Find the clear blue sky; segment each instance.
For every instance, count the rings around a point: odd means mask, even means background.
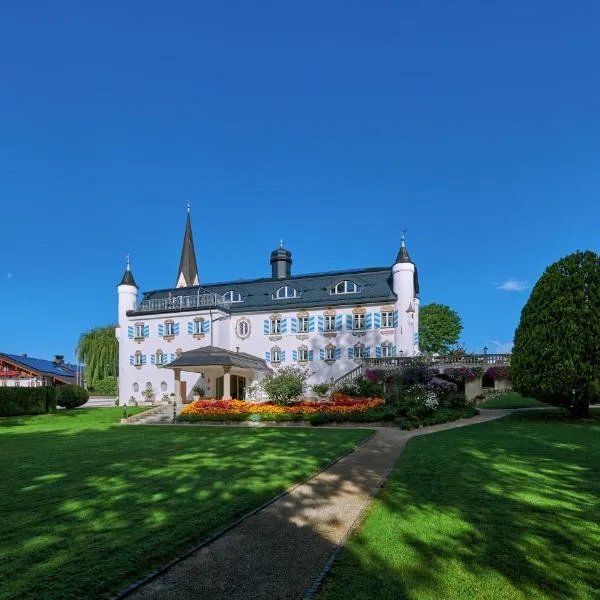
[[[407,226],[409,251],[421,270],[422,303],[439,302],[453,306],[464,318],[464,341],[469,349],[505,347],[511,340],[530,287],[548,264],[576,249],[598,250],[600,171],[600,3],[589,0],[484,2],[466,1],[147,2],[5,2],[0,4],[0,254],[2,258],[0,350],[46,357],[60,352],[72,359],[80,331],[116,320],[117,285],[128,251],[133,255],[133,272],[142,290],[167,287],[175,282],[188,198],[192,201],[193,223],[201,280],[205,282],[268,275],[269,253],[282,237],[294,254],[295,273],[392,264],[398,249],[401,228]]]

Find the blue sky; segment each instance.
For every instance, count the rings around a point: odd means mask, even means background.
[[[453,306],[464,318],[463,340],[470,350],[505,348],[511,340],[530,288],[549,263],[577,249],[598,250],[600,171],[600,5],[596,2],[374,1],[299,2],[7,2],[0,4],[0,184],[2,276],[0,280],[1,351],[72,357],[80,331],[116,320],[117,285],[127,252],[133,255],[133,272],[142,290],[174,285],[188,199],[191,203],[200,277],[205,282],[268,275],[269,253],[282,237],[294,254],[295,273],[392,264],[404,225],[408,228],[408,247],[420,270],[423,303],[440,302]]]

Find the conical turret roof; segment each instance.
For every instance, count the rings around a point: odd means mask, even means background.
[[[189,206],[188,207],[187,217],[179,268],[176,283],[176,288],[196,286],[199,285],[198,272],[193,239]]]

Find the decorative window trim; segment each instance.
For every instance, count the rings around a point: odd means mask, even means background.
[[[366,314],[367,310],[365,307],[354,307],[356,308],[352,309],[352,314]]]
[[[353,359],[356,361],[361,361],[365,358],[364,353],[365,348],[364,344],[360,343],[358,343],[353,346]],[[357,350],[360,350],[360,356],[358,355],[357,354]]]
[[[235,330],[236,336],[240,339],[246,339],[250,336],[251,332],[251,322],[247,317],[243,317],[238,319],[236,323]],[[241,329],[244,324],[246,327],[246,333],[242,332]]]
[[[270,359],[271,364],[279,365],[282,361],[281,360],[282,356],[281,355],[282,349],[278,346],[273,346],[270,351],[270,353],[271,361]]]
[[[168,319],[163,322],[164,333],[162,337],[166,341],[172,341],[175,337],[175,323],[173,319]],[[170,326],[172,333],[167,333]]]
[[[193,323],[192,328],[192,337],[195,339],[200,340],[204,338],[205,334],[203,331],[203,325],[205,321],[205,317],[195,317],[192,322]]]
[[[352,331],[364,331],[366,328],[365,323],[366,317],[364,312],[360,313],[353,313],[352,318]]]
[[[134,325],[134,337],[133,339],[139,343],[145,339],[144,333],[144,329],[145,325],[144,322],[136,322]],[[138,336],[138,329],[141,328],[142,333]]]
[[[139,350],[137,350],[134,355],[134,366],[137,370],[141,369],[143,365],[142,360],[142,352]]]
[[[306,345],[302,345],[297,348],[298,356],[297,362],[301,364],[304,364],[309,362],[309,349]],[[301,357],[301,353],[306,353],[306,357],[304,358]]]

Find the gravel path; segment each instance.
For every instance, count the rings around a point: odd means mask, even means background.
[[[347,535],[376,492],[383,484],[409,439],[416,436],[494,420],[512,411],[498,409],[484,412],[475,417],[413,431],[404,431],[393,428],[383,428],[355,451],[291,491],[206,546],[181,561],[166,572],[140,587],[126,598],[138,600],[235,599],[270,600],[303,598]]]

